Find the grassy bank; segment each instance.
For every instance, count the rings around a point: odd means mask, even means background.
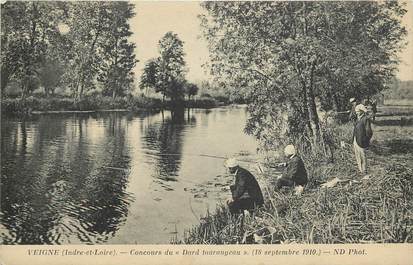
[[[370,180],[362,180],[356,169],[354,156],[350,145],[335,149],[335,163],[305,161],[311,179],[309,185],[301,195],[295,195],[290,189],[275,193],[272,188],[276,173],[267,164],[263,173],[255,172],[266,197],[265,207],[251,216],[231,216],[225,206],[218,207],[217,211],[202,218],[200,224],[187,231],[182,239],[175,243],[198,244],[270,243],[390,243],[413,242],[413,203],[413,171],[412,166],[413,156],[409,150],[413,149],[412,127],[388,126],[373,125],[375,133],[371,148],[368,152],[368,159],[371,176]],[[351,129],[349,125],[342,125],[336,135],[336,141],[346,140]],[[320,184],[337,177],[342,181],[332,188],[321,188]],[[383,120],[387,117],[380,117],[378,121]]]
[[[103,110],[125,109],[133,111],[142,110],[157,110],[162,108],[167,109],[171,108],[171,102],[169,101],[162,102],[161,99],[142,96],[130,97],[119,97],[114,99],[110,97],[98,96],[86,97],[76,102],[72,98],[64,97],[52,97],[48,98],[28,97],[24,103],[20,98],[4,98],[1,103],[2,113],[11,114],[31,113],[33,111],[80,111]],[[213,98],[200,98],[193,100],[187,101],[183,103],[186,107],[197,108],[212,108],[221,105],[220,101]]]

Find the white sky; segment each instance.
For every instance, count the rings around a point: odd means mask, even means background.
[[[198,1],[142,1],[140,2],[134,2],[136,15],[131,21],[131,29],[134,33],[130,39],[137,44],[137,57],[139,61],[135,69],[136,76],[139,80],[145,62],[149,59],[158,56],[158,42],[166,32],[171,31],[177,34],[184,43],[185,59],[187,63],[188,70],[187,79],[193,82],[208,79],[206,74],[201,65],[208,60],[208,51],[206,41],[199,37],[201,33],[197,15],[203,11]],[[402,80],[413,80],[413,1],[409,0],[407,7],[408,12],[402,21],[408,30],[408,45],[401,55],[402,59],[399,70],[398,77]]]

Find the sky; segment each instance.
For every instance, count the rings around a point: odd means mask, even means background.
[[[185,60],[188,68],[187,79],[193,82],[207,79],[205,72],[202,68],[202,64],[206,62],[209,54],[206,41],[200,38],[201,30],[197,16],[203,11],[198,2],[182,2],[157,2],[135,2],[135,9],[136,15],[131,22],[131,29],[134,34],[131,39],[137,44],[137,55],[139,62],[136,67],[135,71],[138,77],[141,75],[144,64],[147,60],[158,56],[158,42],[166,32],[173,30],[184,43]]]
[[[140,2],[134,2],[136,15],[131,21],[131,29],[134,33],[130,39],[137,44],[137,57],[139,61],[135,69],[136,77],[140,78],[144,64],[147,60],[158,56],[158,42],[166,32],[171,31],[178,34],[179,38],[184,42],[184,50],[186,54],[185,58],[188,70],[187,79],[192,82],[196,82],[209,79],[202,66],[208,59],[208,50],[206,41],[200,36],[201,32],[200,23],[197,16],[203,11],[198,1],[142,1]],[[402,59],[397,76],[402,80],[413,80],[413,0],[407,2],[407,12],[402,22],[408,30],[408,34],[407,38],[408,44],[400,55]]]

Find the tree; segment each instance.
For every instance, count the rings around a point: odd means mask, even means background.
[[[45,96],[48,97],[51,93],[53,94],[55,89],[59,84],[61,80],[61,78],[64,72],[64,70],[59,61],[45,61],[45,62],[39,71],[39,80],[45,91]]]
[[[173,103],[176,103],[182,99],[184,95],[184,91],[185,73],[186,73],[183,48],[183,42],[178,38],[177,34],[168,31],[159,42],[158,46],[160,55],[159,57],[150,60],[146,62],[143,74],[141,78],[140,87],[142,89],[148,87],[154,87],[156,92],[161,92],[164,98],[169,97]]]
[[[185,94],[188,96],[188,100],[190,100],[192,96],[194,96],[198,93],[199,89],[199,87],[195,84],[187,82],[185,82],[184,86]]]
[[[400,23],[400,18],[406,11],[396,2],[206,2],[201,4],[208,14],[201,17],[201,21],[211,54],[211,72],[218,81],[234,88],[233,93],[242,95],[251,103],[249,107],[251,114],[245,129],[262,141],[266,147],[271,148],[279,135],[284,135],[297,142],[308,142],[314,151],[323,141],[322,125],[317,114],[316,98],[322,96],[325,108],[332,106],[337,110],[344,108],[350,95],[372,96],[383,88],[383,84],[394,74],[396,53],[401,49],[401,41],[406,32]]]
[[[132,84],[134,79],[134,75],[132,71],[137,61],[134,54],[135,44],[129,42],[128,39],[132,34],[128,21],[131,18],[135,15],[133,11],[133,5],[127,2],[111,2],[107,12],[112,22],[109,26],[105,33],[106,42],[103,43],[103,61],[100,65],[100,72],[98,80],[104,85],[104,94],[111,94],[113,98],[124,93]]]
[[[134,16],[133,5],[126,2],[37,2],[8,1],[2,5],[1,67],[2,93],[11,79],[21,85],[23,101],[36,87],[44,86],[46,96],[55,89],[57,85],[70,88],[75,101],[82,98],[86,91],[94,88],[99,83],[103,85],[103,93],[109,94],[113,97],[124,95],[127,90],[131,90],[134,77],[132,70],[136,63],[134,51],[135,45],[128,40],[131,34],[128,22],[130,18]]]
[[[2,81],[1,88],[3,92],[10,79],[14,78],[20,81],[22,90],[22,99],[24,100],[29,93],[36,87],[33,83],[37,83],[38,77],[38,71],[46,57],[47,50],[50,44],[54,42],[54,39],[58,33],[57,28],[58,21],[61,16],[61,10],[57,7],[57,3],[53,2],[7,2],[2,5],[2,17],[1,22],[2,26],[1,51],[1,69]]]
[[[94,82],[100,66],[103,60],[103,56],[101,52],[102,43],[106,42],[105,30],[107,30],[112,22],[108,12],[111,2],[68,2],[68,15],[67,24],[70,29],[69,33],[65,35],[66,44],[68,48],[66,59],[68,66],[64,78],[71,89],[73,97],[77,100],[82,99],[85,89],[90,89],[94,87]]]
[[[139,84],[140,89],[150,88],[154,88],[156,92],[161,92],[156,89],[158,66],[158,64],[157,59],[152,58],[148,60],[145,64],[144,68]]]

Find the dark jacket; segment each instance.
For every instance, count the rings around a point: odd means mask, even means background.
[[[373,133],[371,127],[371,123],[369,118],[367,115],[363,115],[359,121],[358,119],[354,127],[352,140],[353,142],[355,137],[358,145],[362,148],[366,148],[369,146]]]
[[[232,196],[234,201],[241,199],[251,198],[257,206],[262,205],[264,202],[262,193],[258,183],[254,176],[247,170],[241,167],[239,167],[236,173],[235,178],[235,184],[231,186]]]
[[[304,162],[302,160],[299,156],[296,155],[291,158],[290,159],[287,163],[286,169],[284,171],[282,177],[284,179],[289,179],[293,181],[295,185],[303,185],[307,184],[308,181],[307,172],[305,168]]]

